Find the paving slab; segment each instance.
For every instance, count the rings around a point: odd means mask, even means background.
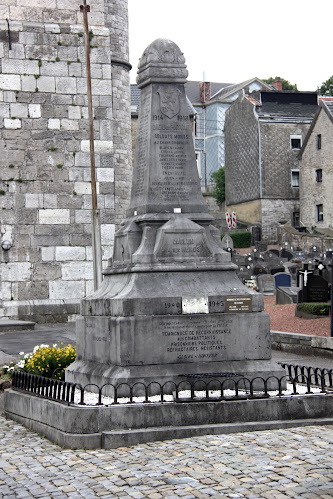
[[[241,498],[255,499],[264,497],[331,498],[333,493],[333,426],[313,426],[227,435],[212,435],[144,444],[110,450],[65,450],[12,421],[0,417],[0,497],[91,498],[95,497],[118,498],[198,497]]]

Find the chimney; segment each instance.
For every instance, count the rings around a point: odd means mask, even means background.
[[[204,103],[205,102],[207,102],[210,98],[211,95],[210,82],[201,82],[199,85],[200,101]]]
[[[272,83],[272,84],[275,88],[276,90],[281,91],[282,91],[282,82],[280,77],[276,77],[275,81],[273,82]]]

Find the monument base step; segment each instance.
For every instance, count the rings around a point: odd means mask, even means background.
[[[7,332],[27,330],[31,330],[35,329],[35,322],[29,321],[18,320],[4,319],[0,319],[0,332]]]
[[[177,403],[121,404],[110,406],[88,406],[68,405],[10,389],[5,391],[5,416],[45,436],[53,442],[65,448],[108,449],[177,438],[185,438],[203,435],[213,435],[313,425],[333,425],[333,396],[328,394],[287,396],[270,398],[215,402]]]
[[[123,389],[119,390],[117,394],[127,396],[129,390],[128,385],[141,384],[147,385],[151,384],[149,389],[151,394],[160,393],[160,385],[164,385],[163,389],[165,394],[174,392],[175,386],[184,381],[195,382],[198,387],[201,379],[207,384],[210,380],[216,379],[224,383],[225,388],[234,387],[236,381],[243,378],[254,380],[253,385],[255,389],[263,389],[265,379],[271,377],[267,384],[269,388],[277,386],[276,380],[285,376],[285,371],[277,362],[269,360],[250,360],[186,363],[153,365],[133,366],[114,366],[83,360],[77,360],[66,369],[66,381],[78,383],[84,386],[90,384],[100,386],[107,384],[117,385],[124,384]],[[142,395],[144,387],[137,385],[135,394]],[[110,393],[111,388],[105,387],[105,393]],[[244,387],[239,384],[239,388]]]

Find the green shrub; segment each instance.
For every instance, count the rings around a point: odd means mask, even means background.
[[[235,232],[233,233],[231,232],[227,234],[232,238],[234,245],[235,248],[245,248],[251,246],[251,240],[252,242],[251,233],[249,232]],[[221,234],[221,239],[223,238],[225,234]]]
[[[317,302],[319,303],[313,302],[304,302],[297,304],[296,310],[307,314],[321,316],[325,316],[329,315],[330,306],[330,302]]]
[[[212,173],[211,176],[214,181],[215,184],[214,189],[212,193],[213,197],[215,197],[217,205],[218,204],[222,204],[225,200],[225,168],[223,167],[218,170]]]

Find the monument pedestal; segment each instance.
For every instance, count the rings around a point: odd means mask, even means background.
[[[82,301],[80,318],[77,324],[77,360],[66,370],[66,380],[83,384],[94,383],[99,386],[105,384],[166,383],[175,383],[201,375],[206,380],[208,375],[222,380],[231,375],[252,379],[256,377],[283,376],[285,370],[271,362],[269,317],[263,310],[263,296],[245,287],[236,275],[237,266],[231,263],[231,254],[223,250],[218,230],[211,225],[212,220],[201,191],[184,88],[187,74],[184,57],[177,46],[171,41],[159,39],[147,48],[140,61],[138,85],[142,90],[131,199],[126,222],[115,235],[113,258],[105,272],[102,287],[91,296]]]

